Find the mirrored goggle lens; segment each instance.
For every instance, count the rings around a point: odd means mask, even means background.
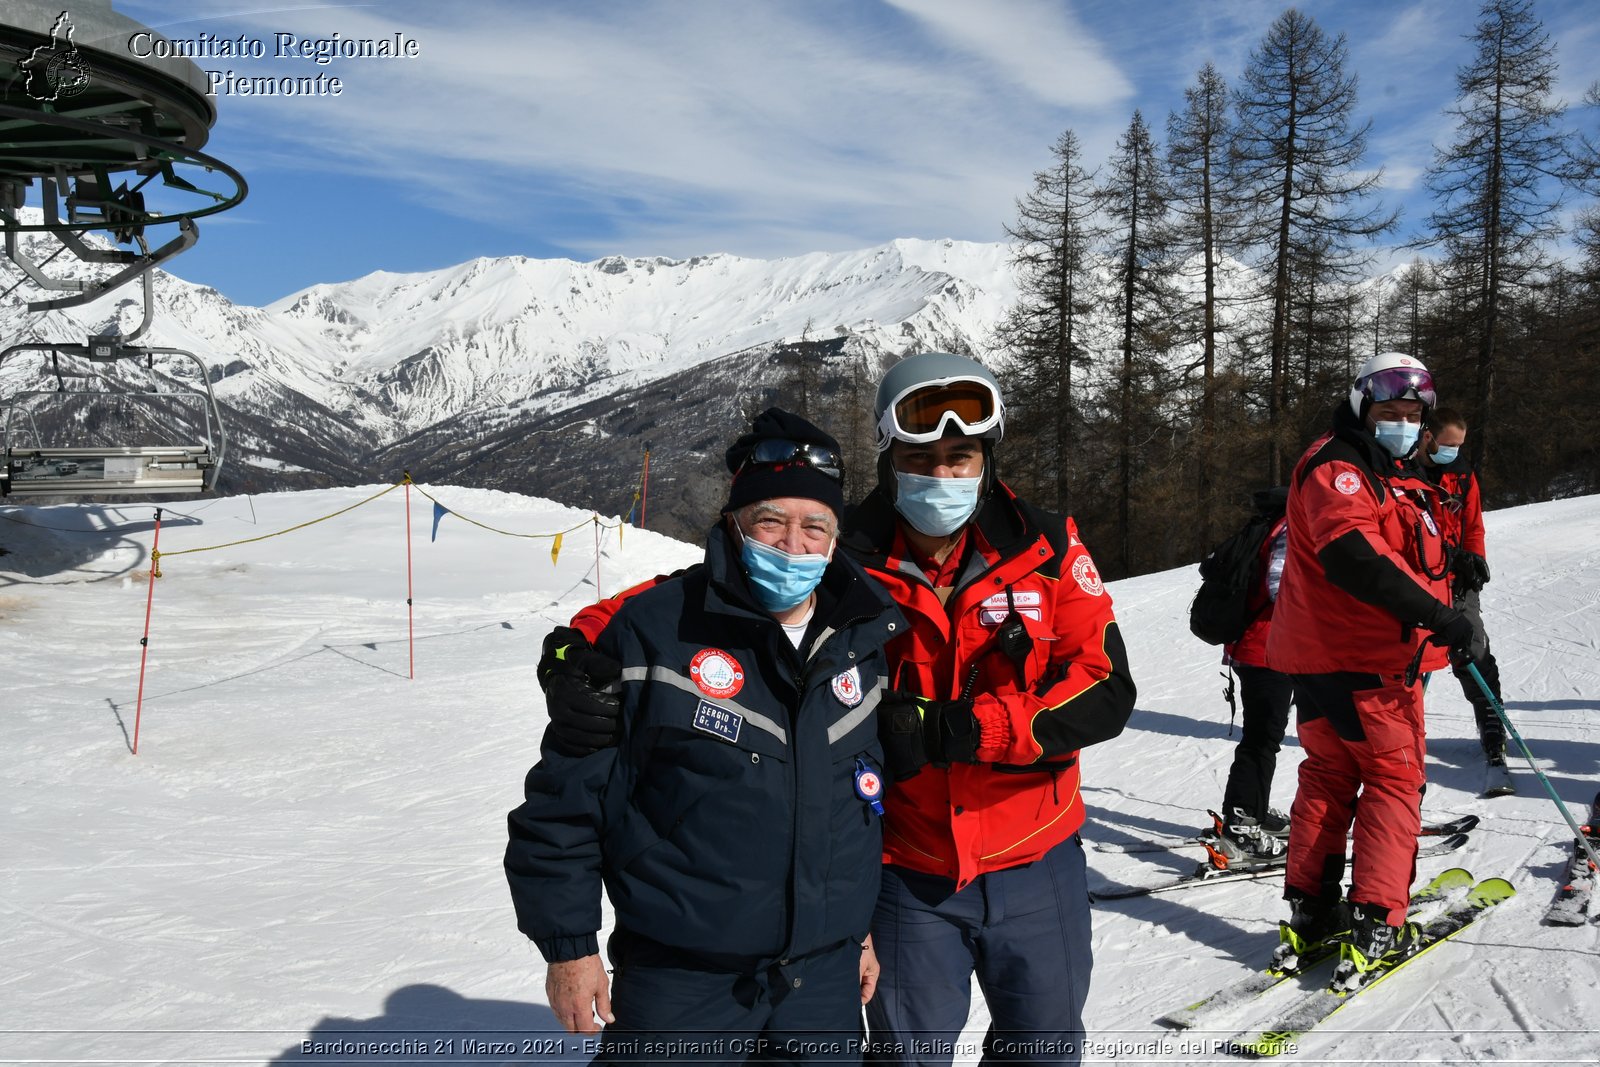
[[[1362,381],[1362,390],[1375,404],[1400,399],[1418,399],[1431,408],[1436,405],[1436,396],[1430,372],[1419,368],[1390,368],[1375,372]]]
[[[842,457],[837,451],[818,444],[781,439],[763,439],[754,445],[742,466],[756,465],[775,466],[793,462],[809,466],[834,479],[842,481],[843,475]]]
[[[976,431],[987,427],[996,415],[996,399],[993,390],[985,383],[974,381],[962,381],[930,386],[913,391],[895,403],[893,409],[896,421],[902,431],[911,434],[929,434],[939,429],[947,414],[952,415],[969,431]]]

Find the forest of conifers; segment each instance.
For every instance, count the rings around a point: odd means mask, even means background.
[[[1600,85],[1571,106],[1554,97],[1557,56],[1532,0],[1486,0],[1459,70],[1449,143],[1435,145],[1426,179],[1431,208],[1404,266],[1376,275],[1373,258],[1398,221],[1383,201],[1383,174],[1366,159],[1367,134],[1344,38],[1291,8],[1268,28],[1233,85],[1208,64],[1199,71],[1161,135],[1136,111],[1108,159],[1088,160],[1074,131],[1062,132],[1007,227],[1023,295],[980,356],[1001,376],[1008,402],[1007,432],[999,466],[1004,480],[1041,506],[1072,512],[1108,578],[1192,563],[1242,521],[1253,489],[1286,482],[1299,455],[1325,428],[1362,362],[1377,352],[1400,351],[1421,358],[1434,374],[1441,403],[1464,413],[1488,508],[1600,490]],[[870,440],[858,423],[871,398],[852,387],[849,402],[827,418],[851,444]]]

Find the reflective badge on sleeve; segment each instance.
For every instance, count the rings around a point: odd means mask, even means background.
[[[857,758],[854,785],[858,796],[869,804],[874,812],[880,816],[885,813],[881,801],[884,790],[884,784],[880,774],[863,760]]]

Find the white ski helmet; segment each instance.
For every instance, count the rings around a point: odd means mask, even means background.
[[[989,370],[970,358],[942,352],[928,352],[907,357],[887,370],[877,390],[874,411],[877,427],[877,447],[880,453],[886,451],[895,439],[919,444],[937,440],[952,430],[995,443],[1004,435],[1004,405],[998,381]]]
[[[1430,372],[1420,359],[1397,352],[1384,352],[1369,358],[1360,369],[1349,394],[1350,408],[1363,423],[1372,404],[1398,399],[1416,399],[1422,402],[1425,411],[1436,406],[1436,394]]]

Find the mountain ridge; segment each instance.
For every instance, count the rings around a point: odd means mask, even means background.
[[[438,461],[461,483],[547,494],[587,507],[619,469],[635,469],[648,431],[666,463],[675,450],[720,475],[698,444],[706,432],[735,428],[751,403],[778,402],[796,351],[810,350],[839,377],[844,358],[877,365],[900,351],[935,348],[981,351],[1016,292],[1006,244],[903,238],[865,249],[763,260],[718,253],[682,259],[612,255],[587,262],[489,256],[422,273],[377,271],[352,280],[311,285],[261,307],[235,304],[215,289],[157,270],[152,277],[157,312],[140,344],[190,349],[204,364],[230,429],[230,459],[221,483],[223,492],[326,486],[409,468],[420,478]],[[142,311],[136,289],[124,289],[86,307],[27,313],[23,302],[38,291],[20,287],[0,303],[0,329],[11,336],[80,343],[86,335],[134,328]],[[98,395],[73,412],[46,396],[29,413],[41,432],[65,443],[116,444],[111,401]],[[8,394],[56,385],[48,360],[21,358],[0,365],[0,384]],[[198,390],[175,371],[118,364],[113,386]],[[559,444],[561,471],[550,471],[522,443],[562,428],[588,430]],[[700,517],[676,518],[668,506],[658,513],[681,534],[699,532]],[[37,259],[51,251],[46,236],[27,234]],[[422,455],[404,456],[406,442],[429,442]],[[99,425],[101,440],[81,440],[85,427]],[[571,474],[586,467],[596,475],[588,484]]]

